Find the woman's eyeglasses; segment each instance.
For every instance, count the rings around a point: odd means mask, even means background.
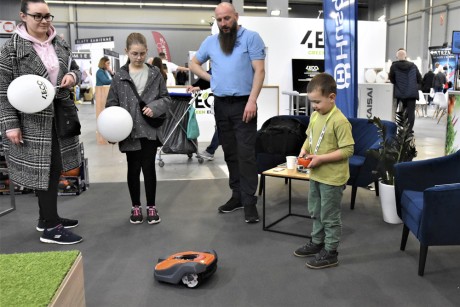
[[[54,18],[54,16],[50,14],[44,15],[44,16],[40,14],[34,14],[24,13],[27,15],[33,17],[35,21],[40,22],[44,19],[45,21],[49,22],[53,20]]]

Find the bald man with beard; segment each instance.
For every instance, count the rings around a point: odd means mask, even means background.
[[[203,42],[189,65],[192,72],[202,79],[209,81],[215,98],[214,102],[215,116],[219,137],[229,172],[229,185],[232,192],[231,198],[223,205],[218,208],[219,213],[228,213],[244,208],[245,223],[257,223],[259,219],[258,212],[256,207],[257,201],[256,193],[258,181],[257,169],[255,155],[255,147],[257,128],[257,99],[260,93],[265,75],[265,45],[259,34],[238,25],[238,14],[232,4],[225,2],[219,4],[215,10],[215,20],[219,29],[219,33],[206,38]],[[212,70],[212,77],[200,66],[210,59]]]

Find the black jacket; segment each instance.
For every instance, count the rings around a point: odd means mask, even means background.
[[[435,75],[434,75],[433,71],[429,70],[423,77],[422,84],[422,92],[425,93],[429,93],[431,88],[433,87],[433,80]]]
[[[436,90],[438,91],[442,89],[443,89],[445,83],[447,83],[447,78],[444,72],[443,71],[439,71],[434,77],[433,79],[433,83],[432,87]]]
[[[422,77],[416,65],[413,63],[406,60],[401,60],[393,62],[393,63],[390,69],[389,77],[390,81],[394,84],[394,94],[395,98],[402,99],[418,99],[419,96],[418,93],[422,79]]]

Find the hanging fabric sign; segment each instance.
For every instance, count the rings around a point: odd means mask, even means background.
[[[357,22],[357,3],[353,0],[323,0],[325,43],[325,71],[333,76],[337,84],[337,94],[336,105],[346,117],[357,117]]]
[[[171,61],[171,57],[169,49],[168,44],[166,41],[166,40],[161,33],[154,31],[152,31],[152,34],[159,54],[161,52],[165,53],[166,59],[169,63]]]

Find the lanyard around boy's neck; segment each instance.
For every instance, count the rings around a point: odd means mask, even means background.
[[[336,109],[336,107],[335,105],[331,111],[330,111],[328,116],[327,117],[324,125],[322,129],[321,133],[319,137],[314,151],[313,154],[316,155],[318,151],[320,144],[324,136],[326,130],[327,124],[328,121]],[[310,153],[311,153],[312,147],[312,142],[313,128],[319,114],[317,113],[315,117],[312,119],[311,123],[311,127],[310,131],[309,140]]]

